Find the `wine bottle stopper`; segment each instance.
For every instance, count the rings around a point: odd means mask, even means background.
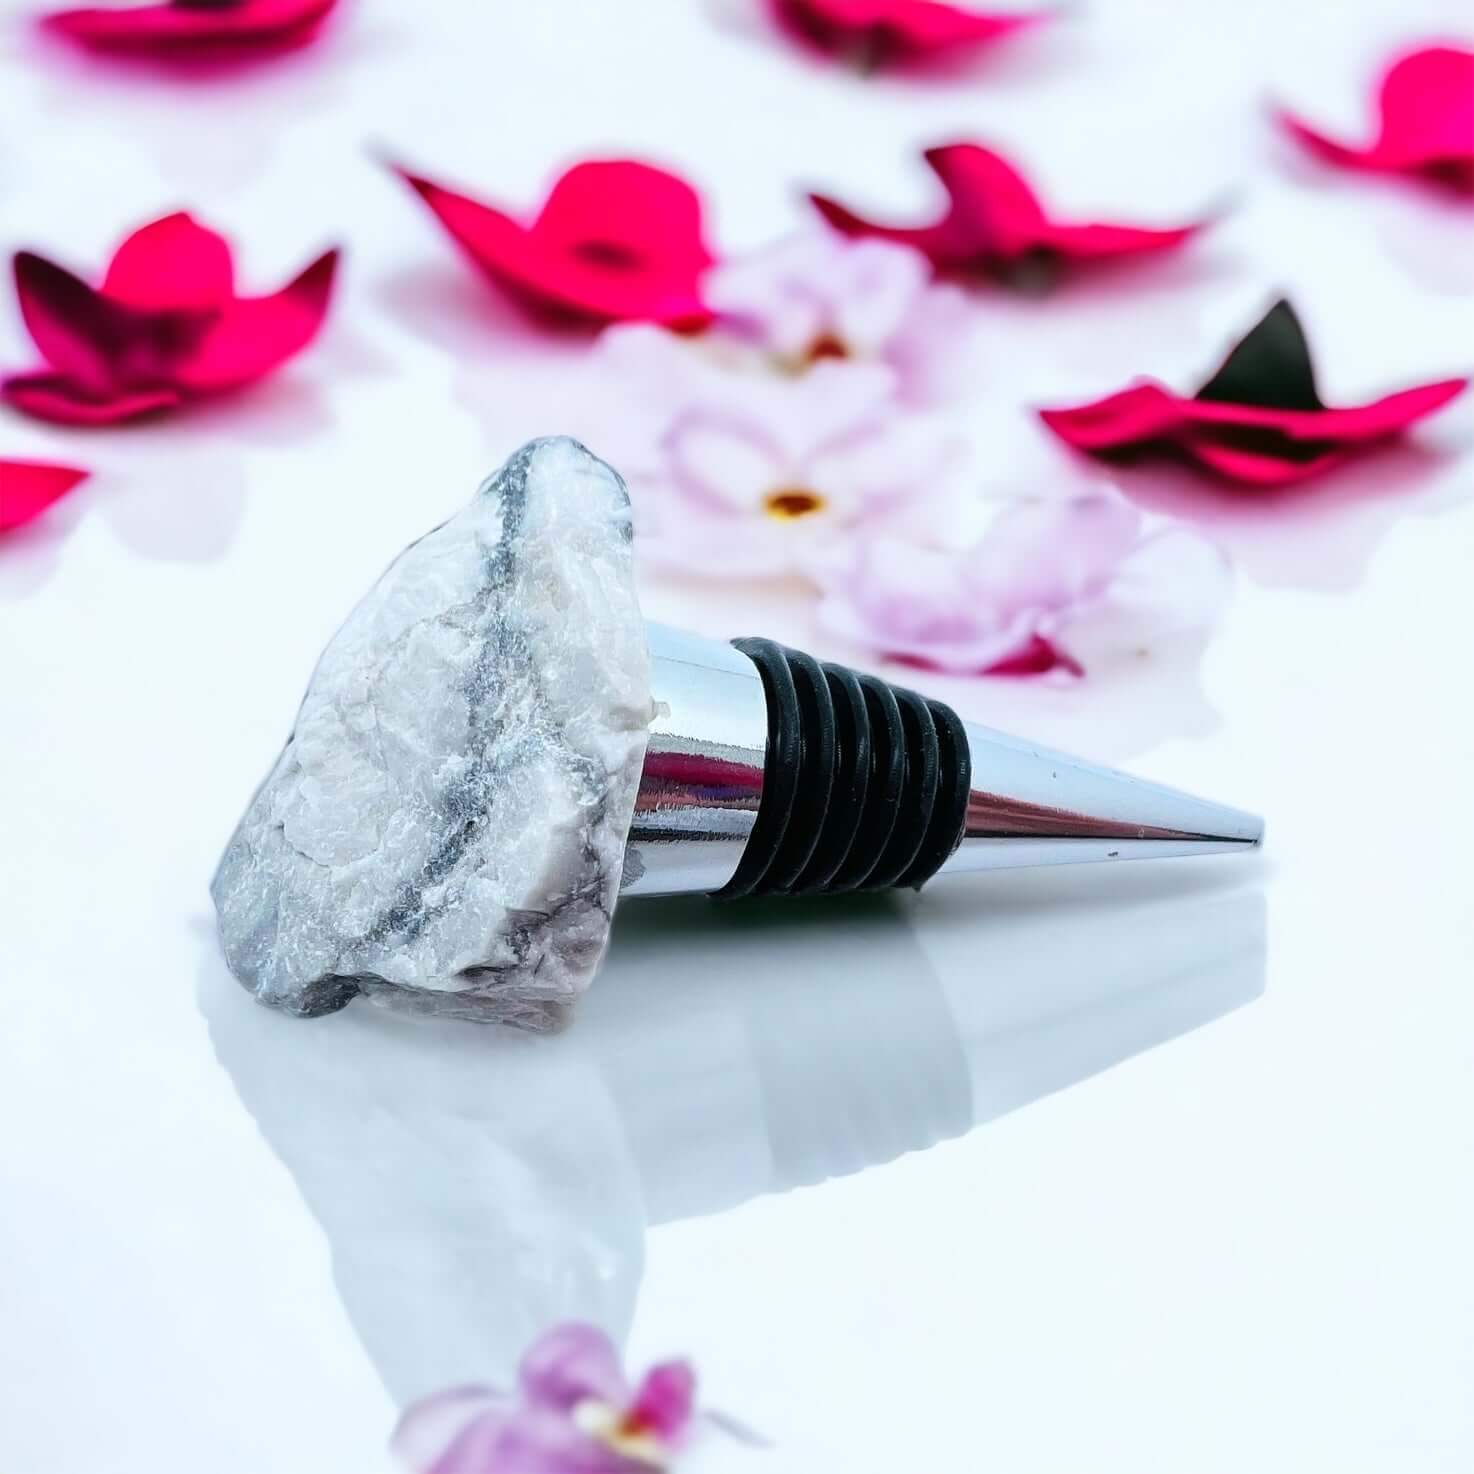
[[[571,439],[535,440],[512,457],[462,512],[405,550],[357,607],[321,657],[286,745],[227,846],[211,887],[230,970],[261,1001],[302,1016],[332,1012],[360,993],[377,1002],[541,1029],[558,1025],[595,976],[620,898],[701,893],[723,900],[919,887],[939,874],[1033,865],[1252,851],[1262,840],[1260,819],[963,721],[943,702],[760,638],[724,642],[644,623],[636,597],[629,499],[619,475]]]

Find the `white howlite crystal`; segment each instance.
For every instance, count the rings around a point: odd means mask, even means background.
[[[541,1029],[555,1026],[591,980],[605,949],[652,713],[648,648],[634,581],[628,496],[619,475],[576,442],[562,438],[534,441],[513,456],[461,513],[401,553],[333,639],[314,673],[290,739],[227,847],[212,886],[225,955],[235,976],[263,1002],[304,1016],[331,1012],[361,992],[377,1002]]]

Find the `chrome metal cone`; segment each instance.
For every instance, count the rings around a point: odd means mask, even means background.
[[[920,885],[940,873],[1099,861],[1249,852],[1262,843],[1262,819],[961,720],[943,703],[760,639],[723,643],[651,625],[652,687],[657,710],[625,857],[623,894],[806,895]]]

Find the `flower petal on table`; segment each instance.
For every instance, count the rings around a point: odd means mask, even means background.
[[[170,388],[124,389],[96,396],[90,395],[73,380],[64,375],[44,373],[14,375],[0,382],[0,398],[17,409],[35,418],[72,426],[95,426],[119,423],[178,407],[184,401],[178,391]]]
[[[1416,50],[1395,60],[1383,75],[1378,94],[1379,123],[1375,142],[1364,146],[1349,144],[1329,136],[1286,109],[1276,112],[1280,123],[1307,149],[1328,161],[1344,167],[1425,178],[1461,193],[1474,193],[1474,50],[1442,46]]]
[[[825,195],[810,195],[810,199],[831,227],[849,236],[872,236],[912,247],[926,255],[937,272],[986,274],[1016,280],[1018,268],[1042,258],[1075,263],[1165,251],[1183,245],[1205,227],[1206,222],[1162,228],[1102,223],[1074,223],[1051,220],[1032,188],[1017,169],[993,150],[969,142],[929,148],[923,156],[948,193],[949,206],[941,220],[911,228],[880,224],[865,219]]]
[[[114,382],[116,361],[130,342],[133,319],[130,313],[63,268],[34,253],[22,250],[14,257],[14,277],[21,316],[40,353],[53,370],[100,394]]]
[[[824,50],[869,65],[924,58],[952,50],[980,46],[1046,18],[1046,13],[987,13],[936,0],[769,0],[769,8],[783,28],[803,41]]]
[[[181,4],[153,4],[122,8],[87,7],[57,11],[43,18],[47,28],[93,51],[165,58],[200,52],[276,50],[310,38],[335,7],[338,0],[245,0],[237,5]]]
[[[69,466],[25,460],[0,459],[0,533],[12,531],[32,521],[88,477],[89,472]]]
[[[190,392],[201,393],[235,388],[268,374],[309,345],[321,331],[331,300],[339,253],[335,248],[317,259],[281,291],[263,297],[234,299],[203,339],[196,352],[178,365],[177,382]]]
[[[234,272],[230,248],[224,237],[196,222],[189,214],[180,211],[153,222],[132,233],[118,249],[108,267],[101,290],[109,299],[142,310],[154,311],[168,309],[207,311],[217,309],[232,297]]]
[[[1086,452],[1102,451],[1154,439],[1168,434],[1182,422],[1180,400],[1160,385],[1146,380],[1095,402],[1068,408],[1038,410],[1041,420],[1058,436],[1076,449]]]
[[[403,170],[399,171],[476,265],[530,306],[591,322],[652,321],[680,327],[702,325],[711,315],[700,299],[699,278],[712,260],[701,238],[699,198],[684,182],[644,164],[614,161],[575,165],[556,183],[535,223],[529,228],[498,209]]]

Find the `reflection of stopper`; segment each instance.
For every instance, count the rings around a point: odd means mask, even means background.
[[[731,646],[651,625],[652,687],[656,707],[625,858],[624,894],[708,892],[717,896],[794,895],[919,886],[939,872],[1253,850],[1261,840],[1260,819],[963,722],[944,703],[762,640],[738,640]]]

